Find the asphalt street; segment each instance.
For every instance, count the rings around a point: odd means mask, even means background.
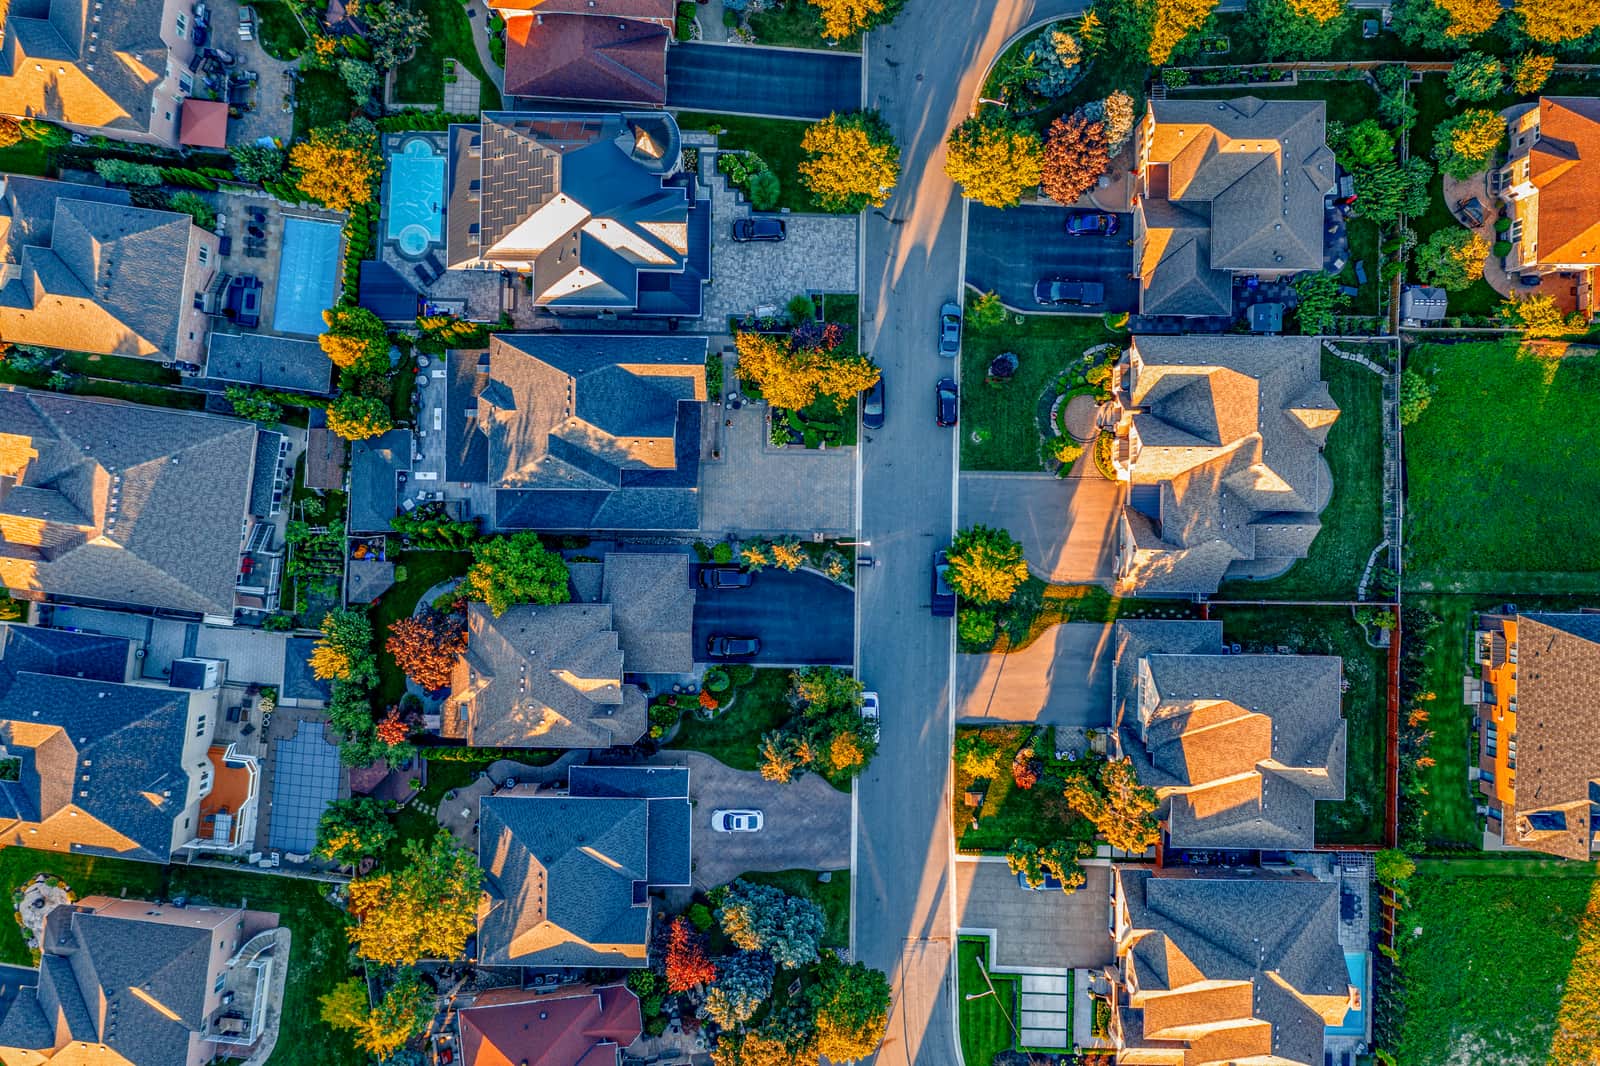
[[[768,569],[755,574],[749,588],[725,590],[696,588],[693,635],[696,658],[705,659],[706,640],[712,635],[755,636],[761,640],[761,651],[753,662],[771,665],[850,665],[853,651],[854,599],[851,591],[816,574]]]
[[[861,102],[861,58],[851,53],[698,43],[677,44],[669,49],[667,59],[667,106],[692,110],[817,120],[834,112],[857,111]]]
[[[1058,310],[1094,312],[1134,311],[1137,307],[1137,282],[1133,279],[1132,222],[1129,214],[1121,214],[1118,234],[1111,236],[1069,236],[1063,231],[1070,208],[1028,205],[1002,210],[972,204],[968,216],[967,281],[977,289],[997,292],[1006,305],[1027,312]],[[1105,302],[1084,308],[1044,308],[1034,303],[1034,283],[1043,277],[1099,282],[1105,286]]]

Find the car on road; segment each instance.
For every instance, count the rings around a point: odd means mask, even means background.
[[[762,217],[751,217],[735,220],[732,225],[732,239],[737,242],[766,241],[784,241],[786,237],[786,221],[780,218]]]
[[[1032,891],[1061,890],[1063,886],[1061,881],[1048,871],[1041,871],[1044,881],[1036,888],[1028,883],[1025,873],[1019,871],[1017,875],[1019,887],[1025,890]]]
[[[862,701],[860,712],[862,719],[868,723],[871,730],[874,741],[879,739],[881,726],[878,694],[874,691],[867,691],[862,693]]]
[[[954,302],[947,302],[942,305],[940,315],[940,329],[939,352],[942,357],[953,358],[959,353],[962,327],[962,314],[960,306]]]
[[[759,638],[748,636],[711,635],[707,641],[707,653],[714,659],[749,658],[759,654],[761,644]]]
[[[1043,278],[1036,283],[1034,292],[1036,303],[1049,306],[1072,305],[1096,305],[1104,302],[1104,287],[1102,283],[1077,281],[1063,278]]]
[[[741,809],[718,809],[713,811],[711,824],[714,831],[730,833],[759,831],[763,827],[764,821],[763,812],[759,810]]]
[[[705,566],[700,569],[698,579],[700,587],[710,589],[737,589],[750,587],[753,580],[753,574],[732,566]]]
[[[940,378],[936,385],[936,423],[942,427],[954,426],[958,423],[959,397],[956,382],[951,378]]]
[[[881,371],[878,380],[864,393],[862,403],[862,425],[868,429],[882,429],[885,419],[885,386]]]
[[[1069,213],[1065,223],[1065,233],[1070,236],[1098,235],[1109,236],[1115,235],[1119,229],[1119,219],[1114,213],[1084,210],[1077,210]]]
[[[957,598],[947,581],[949,568],[947,552],[941,551],[934,554],[931,596],[931,611],[935,617],[952,617],[956,614]]]

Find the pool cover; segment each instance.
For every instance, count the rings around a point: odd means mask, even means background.
[[[328,804],[338,798],[340,789],[340,760],[338,748],[326,739],[324,723],[301,721],[292,739],[275,741],[269,840],[270,848],[309,855],[315,848],[319,821]]]
[[[319,335],[326,328],[321,312],[333,305],[338,275],[340,228],[336,223],[293,217],[285,217],[272,326],[276,332],[309,335]]]

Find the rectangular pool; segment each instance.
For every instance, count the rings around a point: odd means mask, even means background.
[[[307,335],[318,335],[326,328],[321,312],[334,305],[338,280],[338,262],[342,228],[334,222],[285,216],[272,326],[277,332]]]
[[[388,186],[385,204],[387,212],[386,237],[399,242],[403,254],[421,256],[429,245],[442,240],[442,219],[446,180],[446,159],[428,139],[416,137],[406,141],[401,149],[389,156]]]
[[[1346,952],[1345,957],[1350,984],[1359,989],[1359,1010],[1349,1010],[1340,1026],[1326,1028],[1326,1035],[1361,1037],[1365,1035],[1369,996],[1368,981],[1367,954]]]

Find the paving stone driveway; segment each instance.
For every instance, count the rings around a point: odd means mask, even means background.
[[[1109,727],[1111,714],[1112,627],[1096,623],[1068,623],[1053,626],[1025,649],[1007,654],[958,654],[956,667],[957,715],[961,722],[1028,722],[1080,729]]]
[[[763,780],[758,773],[733,770],[712,757],[696,752],[667,751],[652,757],[652,763],[689,766],[695,889],[708,890],[749,871],[832,870],[849,868],[850,798],[812,773],[788,785]],[[745,808],[763,810],[764,824],[760,832],[736,834],[714,832],[709,824],[713,810],[729,808]]]
[[[719,536],[732,532],[747,534],[792,532],[808,536],[818,531],[834,535],[848,535],[853,528],[855,454],[853,447],[822,450],[770,447],[764,420],[766,408],[747,405],[740,409],[710,408],[731,424],[720,427],[722,459],[701,461],[701,528],[707,534]]]
[[[1021,888],[1004,861],[956,861],[956,926],[961,933],[994,934],[993,968],[1000,970],[1046,969],[1061,972],[1076,968],[1100,969],[1114,960],[1114,946],[1108,931],[1110,871],[1108,866],[1085,866],[1086,884],[1071,895],[1058,890],[1032,891]]]
[[[1083,461],[1090,464],[1084,475],[1059,478],[1049,474],[1003,473],[962,473],[960,484],[960,527],[979,523],[1009,530],[1023,545],[1031,571],[1054,583],[1110,583],[1115,577],[1114,557],[1117,519],[1125,493],[1122,485],[1102,478],[1086,454]]]

